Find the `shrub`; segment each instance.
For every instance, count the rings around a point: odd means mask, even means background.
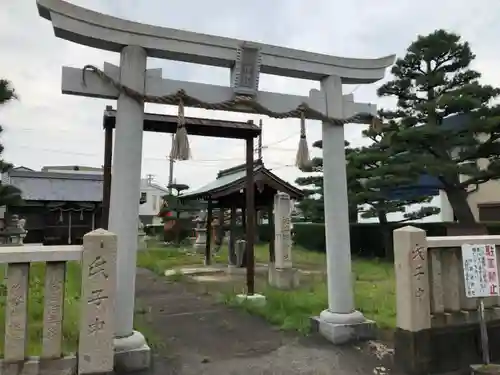
[[[390,257],[394,254],[386,254],[384,247],[384,241],[382,232],[379,223],[350,223],[350,244],[352,254],[363,257],[373,257],[382,258],[386,256]],[[316,223],[294,223],[293,231],[295,244],[308,250],[324,252],[326,248],[325,230],[324,224]],[[416,226],[426,231],[428,236],[446,236],[449,230],[461,226],[457,223],[433,222],[435,223],[395,223],[391,224],[391,231],[407,225]],[[268,225],[260,225],[258,229],[261,242],[270,242],[272,233]],[[490,223],[483,223],[487,228],[489,235],[500,234],[500,223]]]

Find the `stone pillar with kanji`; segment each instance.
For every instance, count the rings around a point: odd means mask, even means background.
[[[275,246],[275,261],[269,264],[269,284],[274,287],[281,289],[289,289],[297,287],[299,283],[299,275],[298,270],[293,268],[292,259],[292,246],[291,223],[291,203],[290,196],[280,192],[275,195],[274,200]]]
[[[423,229],[407,226],[393,231],[394,242],[396,289],[396,304],[397,318],[396,331],[394,336],[395,348],[395,360],[408,374],[426,374],[430,364],[429,339],[429,332],[431,327],[430,290],[427,241],[426,233]]]

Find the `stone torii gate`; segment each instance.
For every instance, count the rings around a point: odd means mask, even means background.
[[[328,282],[328,308],[322,312],[319,319],[321,332],[334,343],[345,342],[356,335],[357,329],[370,323],[354,307],[351,268],[343,125],[347,122],[368,122],[366,117],[351,117],[361,113],[376,114],[376,107],[369,104],[354,102],[353,95],[342,95],[342,84],[368,84],[383,79],[386,69],[394,62],[394,56],[372,59],[343,58],[263,44],[142,24],[105,15],[76,6],[61,0],[37,0],[39,14],[52,22],[55,36],[80,44],[121,54],[120,67],[104,64],[104,73],[139,94],[158,97],[172,95],[181,90],[207,105],[198,107],[213,108],[208,104],[225,102],[242,95],[249,97],[260,106],[233,105],[223,110],[265,114],[292,111],[304,103],[310,109],[304,113],[305,117],[322,121],[324,172],[326,243]],[[136,204],[140,181],[144,104],[127,95],[94,73],[89,72],[82,82],[83,69],[62,67],[62,93],[118,100],[117,120],[111,193],[109,228],[118,235],[118,275],[116,317],[116,352],[143,353],[148,349],[142,334],[133,331],[134,294],[138,208]],[[228,68],[231,86],[221,86],[180,81],[162,78],[161,69],[146,70],[147,56]],[[258,91],[259,73],[264,73],[320,81],[322,90],[311,90],[308,97],[269,92]],[[296,110],[292,115],[280,117],[300,117]]]

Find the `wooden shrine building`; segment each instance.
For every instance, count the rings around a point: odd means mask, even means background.
[[[2,176],[2,182],[16,187],[21,190],[21,196],[24,201],[22,205],[16,206],[7,206],[4,219],[9,220],[11,215],[16,214],[27,221],[24,228],[28,231],[24,243],[42,243],[48,245],[58,245],[81,244],[86,233],[100,227],[103,176],[94,172],[82,173],[77,169],[63,173],[44,171],[34,171],[23,167],[13,169]]]
[[[216,179],[210,183],[194,191],[184,194],[180,198],[184,200],[202,200],[208,202],[206,223],[207,223],[205,258],[210,260],[210,251],[213,215],[213,210],[216,206],[221,213],[228,209],[230,210],[230,236],[229,240],[230,262],[234,264],[235,255],[236,221],[237,209],[242,209],[242,216],[243,226],[246,226],[245,219],[251,216],[256,219],[255,211],[266,211],[270,228],[271,238],[274,238],[274,224],[273,207],[275,193],[282,192],[288,194],[292,200],[301,200],[304,196],[304,192],[278,177],[265,167],[261,160],[253,162],[253,190],[255,199],[253,208],[249,209],[245,198],[246,190],[246,164],[240,165],[224,170],[219,171]],[[272,239],[269,244],[270,262],[274,262],[274,242]],[[248,232],[245,239],[249,239]]]

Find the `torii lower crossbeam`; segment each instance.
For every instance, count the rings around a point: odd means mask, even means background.
[[[254,125],[252,121],[241,122],[185,117],[185,125],[189,135],[209,136],[234,139],[244,139],[246,146],[246,158],[245,197],[246,205],[255,206],[253,166],[254,162],[253,158],[254,152],[253,139],[261,134],[261,128]],[[108,228],[111,195],[113,130],[116,125],[117,111],[108,106],[104,112],[103,125],[105,132],[104,167],[103,200],[103,211],[102,218],[104,229]],[[255,226],[255,209],[247,209],[245,222],[246,242],[246,267],[247,289],[248,295],[253,295],[255,291],[255,273],[254,250]],[[144,113],[143,130],[164,133],[175,133],[177,126],[177,117],[150,113]],[[208,236],[210,235],[210,220],[207,235],[207,246],[205,254],[205,265],[211,265],[210,241]]]

